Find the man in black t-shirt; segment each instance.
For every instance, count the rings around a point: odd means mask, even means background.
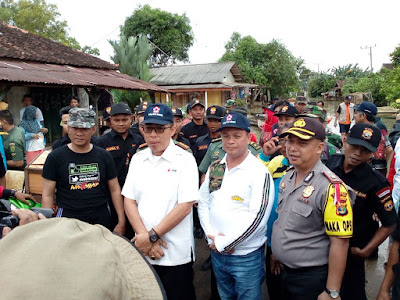
[[[122,196],[115,166],[111,155],[105,150],[90,143],[90,139],[95,131],[95,114],[92,110],[80,108],[74,108],[69,111],[68,134],[71,142],[51,152],[47,158],[43,170],[43,181],[42,208],[52,208],[55,194],[58,207],[57,216],[75,218],[93,224],[100,224],[119,234],[124,234],[125,228],[125,219]],[[118,223],[113,229],[107,202],[110,196],[118,216]]]
[[[208,133],[208,128],[204,121],[204,117],[205,109],[204,105],[201,100],[196,99],[190,103],[189,111],[192,117],[192,121],[187,124],[183,126],[181,131],[183,132],[185,138],[189,139],[191,149],[193,153],[195,152],[196,142],[197,138],[204,135]]]

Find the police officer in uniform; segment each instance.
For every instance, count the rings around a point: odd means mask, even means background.
[[[193,101],[192,100],[189,110],[192,117],[192,121],[187,124],[183,126],[181,131],[183,132],[185,138],[189,140],[192,151],[195,152],[195,147],[197,138],[204,135],[208,133],[208,128],[204,120],[204,116],[205,108],[203,102],[197,99]]]
[[[221,121],[225,113],[225,109],[220,106],[211,106],[207,108],[206,114],[207,124],[209,131],[206,135],[201,136],[197,139],[196,144],[194,155],[196,160],[197,165],[201,165],[200,164],[206,153],[209,145],[213,139],[220,137],[220,132],[216,132],[221,126]]]
[[[353,236],[350,240],[350,249],[347,261],[346,269],[342,286],[342,299],[367,299],[365,292],[365,274],[364,259],[370,256],[374,251],[390,234],[394,230],[396,222],[396,215],[390,190],[390,184],[383,175],[371,167],[368,162],[378,147],[381,140],[381,134],[379,129],[373,125],[360,123],[353,126],[350,130],[344,144],[344,155],[334,155],[328,161],[327,166],[344,181],[344,183],[353,189],[357,195],[353,209],[354,223],[353,232]],[[383,225],[376,232],[375,228],[376,222],[372,217],[375,212]]]
[[[282,289],[285,293],[285,299],[340,299],[340,290],[342,278],[345,269],[349,240],[352,234],[352,210],[349,192],[341,180],[322,164],[320,158],[324,145],[325,131],[321,123],[316,119],[304,117],[296,120],[289,130],[283,133],[280,137],[288,136],[286,143],[286,150],[288,158],[294,168],[288,169],[280,184],[277,211],[278,217],[273,226],[271,263],[274,274],[282,273]]]
[[[176,141],[179,142],[180,142],[190,147],[190,143],[188,139],[184,137],[184,135],[181,131],[183,124],[183,113],[181,109],[179,108],[172,108],[172,110],[174,117],[174,125],[176,128],[176,130],[172,138]]]
[[[130,107],[125,103],[120,102],[112,105],[110,112],[111,132],[98,138],[96,144],[110,153],[114,161],[118,175],[118,181],[121,188],[123,187],[128,171],[130,161],[132,157],[136,152],[138,148],[144,141],[141,135],[131,133],[130,127],[133,121],[132,113]],[[133,231],[128,221],[126,223],[126,235],[129,239],[133,237]],[[111,203],[109,203],[114,223],[117,221],[115,211]]]
[[[140,124],[143,121],[144,117],[144,113],[147,108],[149,104],[149,102],[147,101],[142,101],[138,106],[135,111],[135,118],[134,123],[131,127],[130,129],[132,132],[132,133],[141,135],[143,138],[143,132],[141,131]]]

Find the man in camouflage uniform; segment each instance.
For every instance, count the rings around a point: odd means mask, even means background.
[[[337,147],[329,141],[329,137],[326,128],[327,123],[326,122],[326,118],[327,114],[326,110],[318,106],[314,105],[312,106],[308,106],[306,110],[306,115],[309,117],[316,118],[321,122],[325,129],[326,137],[324,143],[324,149],[321,155],[321,161],[325,164],[330,156],[334,154],[340,154],[340,152],[339,147]],[[335,134],[331,133],[331,139],[337,140],[338,138],[341,143],[341,139],[340,136]],[[333,137],[333,135],[337,136],[338,137]]]

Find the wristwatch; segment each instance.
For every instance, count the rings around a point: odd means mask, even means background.
[[[330,290],[327,288],[325,288],[326,293],[333,299],[337,299],[340,295],[340,292],[335,290]]]
[[[151,243],[154,243],[159,239],[159,235],[153,230],[155,229],[151,229],[148,233],[149,233],[149,239]]]
[[[14,189],[11,189],[11,191],[10,196],[13,197],[14,197],[16,192],[18,191]]]

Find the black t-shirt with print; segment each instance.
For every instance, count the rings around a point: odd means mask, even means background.
[[[56,182],[56,202],[59,207],[74,210],[79,210],[99,206],[106,203],[110,196],[108,185],[108,180],[118,177],[112,156],[105,150],[99,147],[93,145],[92,150],[87,153],[75,153],[65,145],[51,152],[47,158],[43,170],[42,177]]]

